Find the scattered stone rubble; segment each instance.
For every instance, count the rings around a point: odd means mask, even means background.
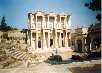
[[[5,49],[2,47],[0,47],[0,69],[4,68],[15,62],[14,58],[13,60],[12,57],[7,55]]]

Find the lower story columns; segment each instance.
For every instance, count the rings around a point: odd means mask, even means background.
[[[38,32],[36,32],[32,33],[34,34],[30,33],[30,42],[31,48],[32,46],[35,50],[36,49],[40,48],[38,44],[40,43],[41,45],[42,50],[43,49],[48,48],[50,48],[51,45],[53,45],[53,48],[59,47],[57,48],[67,47],[65,48],[69,47],[69,45],[71,41],[70,39],[72,38],[70,38],[71,34],[66,32],[64,33],[58,32],[58,31],[51,34],[50,32],[44,32],[44,30],[41,34],[41,38],[39,38]],[[52,38],[50,35],[50,34],[54,36]],[[39,40],[40,42],[38,42]],[[45,33],[46,33],[46,34],[45,35]],[[50,39],[51,39],[51,40],[50,41]],[[63,46],[62,47],[62,45],[63,45]]]

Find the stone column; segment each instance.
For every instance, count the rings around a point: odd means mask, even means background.
[[[60,33],[58,32],[58,49],[60,46],[60,42],[59,44],[60,40],[59,39],[60,39],[59,35],[60,37]]]
[[[69,48],[69,33],[67,36],[67,45]]]
[[[62,46],[62,42],[61,44],[62,41],[61,38],[61,33],[59,33],[59,48],[63,47]]]
[[[50,48],[50,33],[48,33],[48,42],[47,45],[48,43],[48,48]]]
[[[48,21],[47,28],[49,28],[49,15],[48,17]]]
[[[64,19],[64,23],[63,27],[65,28],[65,16]]]
[[[42,48],[45,49],[45,32],[43,32],[43,36],[41,37],[43,37],[42,42]]]
[[[67,47],[67,30],[64,34],[64,47]]]
[[[56,15],[55,17],[54,24],[53,28],[57,28],[56,25]]]
[[[61,28],[62,28],[61,21],[61,15],[60,17],[60,25],[59,23],[60,27]]]
[[[70,39],[69,44],[69,48],[71,45],[71,31],[69,34],[69,41]]]
[[[69,28],[71,28],[71,15],[69,18]]]
[[[71,32],[70,35],[70,48],[72,45],[71,36]]]
[[[31,17],[30,24],[30,28],[32,28],[32,14],[30,14],[30,19]]]
[[[58,47],[57,42],[57,31],[55,31],[55,47],[54,45],[55,49],[57,45]]]
[[[60,34],[60,42],[61,40],[60,44],[60,48],[62,48],[62,41],[61,32]]]
[[[55,45],[55,33],[53,31],[53,49]]]
[[[63,32],[63,45],[65,48],[65,32]]]
[[[38,49],[38,33],[36,31],[36,49]]]
[[[37,14],[36,16],[36,29],[37,27]]]
[[[54,31],[54,49],[56,46],[56,33]]]
[[[42,19],[41,28],[45,27],[44,26],[44,16],[42,16]]]
[[[67,24],[66,19],[68,17],[65,17],[65,22],[64,27],[67,28]]]
[[[75,46],[74,51],[78,51],[77,39],[75,39]]]
[[[41,41],[41,49],[42,47],[42,39]]]
[[[30,33],[30,44],[32,48],[32,30]]]
[[[47,24],[45,26],[45,16],[43,16],[43,26],[44,28],[48,26],[46,26]]]
[[[84,38],[82,38],[82,52],[85,52],[84,40]]]
[[[60,25],[61,23],[61,15],[60,17]]]
[[[93,47],[93,46],[92,42],[93,38],[91,38],[90,47],[90,51],[94,49],[92,49]]]
[[[68,41],[66,40],[68,40],[67,36],[67,32],[66,30],[66,34],[65,43],[65,47],[68,47],[67,43]]]
[[[87,51],[86,42],[86,36],[85,38],[85,43],[84,41],[85,45],[85,53]]]

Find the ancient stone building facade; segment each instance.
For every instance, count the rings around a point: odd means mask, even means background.
[[[87,44],[87,48],[90,52],[91,51],[98,49],[101,49],[101,23],[95,23],[97,24],[92,25],[94,24],[90,25],[90,27],[88,29]]]
[[[36,49],[40,48],[38,49],[43,49],[56,48],[60,48],[64,47],[66,48],[70,47],[71,43],[71,15],[66,15],[66,14],[62,12],[61,14],[56,14],[52,12],[46,13],[45,13],[42,11],[38,11],[40,10],[36,11],[35,13],[28,13],[28,33],[29,37],[28,35],[29,44],[32,48]]]
[[[76,51],[83,52],[87,51],[86,44],[86,40],[88,33],[88,28],[86,27],[80,27],[82,28],[77,28],[75,29],[75,33],[73,33],[71,38],[72,40],[72,46],[74,46],[73,50]]]

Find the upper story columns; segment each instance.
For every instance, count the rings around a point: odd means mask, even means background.
[[[57,28],[63,29],[64,27],[65,29],[71,29],[71,15],[66,15],[67,14],[61,13],[61,14],[55,14],[52,12],[46,14],[44,12],[40,11],[35,12],[34,14],[33,13],[30,13],[28,14],[28,22],[30,27],[29,28],[31,29],[35,29],[38,28],[38,25],[39,25],[39,28],[44,28],[47,29],[50,28],[50,29],[56,29]],[[40,25],[39,25],[40,24]]]

